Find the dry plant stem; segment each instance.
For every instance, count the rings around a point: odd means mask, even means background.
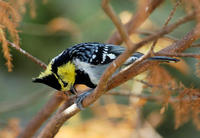
[[[143,30],[138,30],[137,33],[144,35],[152,35],[156,33],[156,32],[149,31]],[[166,35],[161,38],[164,38],[169,39],[173,41],[177,41],[178,39],[174,37],[169,35]],[[200,44],[198,43],[194,44],[193,44],[189,47],[197,48],[195,47],[200,47]]]
[[[168,24],[169,22],[172,18],[176,10],[176,9],[180,3],[180,1],[178,0],[175,5],[171,12],[170,13],[170,14],[167,19],[162,28],[165,28]],[[153,42],[153,43],[149,52],[151,55],[154,55],[154,47],[155,47],[158,40],[159,39],[155,39]]]
[[[146,8],[140,7],[139,8],[136,13],[136,14],[132,16],[131,20],[125,25],[125,27],[129,35],[135,32],[138,28],[149,16],[164,0],[150,0],[145,4],[147,4]],[[115,32],[110,38],[107,42],[108,43],[114,44],[118,45],[122,43],[123,39],[120,36],[118,32]]]
[[[166,27],[169,23],[173,16],[177,8],[180,4],[180,0],[177,0],[177,1],[172,10],[170,13],[170,14],[165,23],[163,26],[164,27]]]
[[[93,93],[86,98],[83,102],[83,107],[86,107],[95,101],[100,96],[105,92],[106,87],[106,91],[118,86],[134,76],[135,76],[144,71],[148,69],[149,67],[159,63],[157,62],[151,63],[153,62],[147,61],[143,62],[134,67],[129,69],[124,72],[122,72],[118,75],[108,82],[108,86],[106,85],[105,85],[110,76],[116,68],[128,58],[132,53],[135,50],[148,42],[153,40],[161,36],[170,32],[174,29],[179,25],[193,19],[195,13],[191,13],[191,14],[183,18],[182,18],[177,22],[163,29],[159,32],[153,35],[148,37],[141,42],[135,45],[135,47],[132,47],[132,49],[128,51],[125,51],[112,65],[107,69],[102,77],[100,82],[98,86]],[[43,138],[53,137],[57,133],[59,129],[63,124],[64,122],[75,114],[79,112],[80,110],[76,105],[75,103],[68,108],[59,114],[53,117],[51,120],[42,131],[38,137]],[[190,44],[195,40],[194,37],[193,30],[192,32],[186,35],[183,39],[178,41],[175,45],[176,50],[180,49],[180,51],[183,51],[189,43]],[[168,51],[173,51],[171,47],[175,47],[173,46],[170,47],[166,49],[168,49]]]
[[[132,44],[132,42],[130,40],[128,35],[126,31],[127,31],[124,26],[121,22],[120,20],[115,13],[112,8],[109,4],[109,0],[103,0],[102,3],[102,7],[107,15],[109,16],[112,21],[115,25],[120,35],[125,43],[126,43],[128,49],[129,48],[130,48]]]
[[[18,46],[17,46],[13,43],[8,41],[8,42],[12,48],[16,49],[18,51],[22,54],[29,58],[30,59],[35,63],[37,64],[44,69],[46,69],[46,64],[41,61],[35,57],[33,56],[29,53]]]
[[[146,35],[146,36],[155,34],[157,32],[146,30],[137,30],[136,34],[137,33],[142,35]],[[179,40],[178,39],[174,37],[169,35],[166,35],[161,38],[164,38],[169,39],[175,41]]]
[[[151,31],[147,30],[138,30],[137,33],[139,34],[146,35],[149,36],[147,35],[152,35],[156,33],[156,32]],[[177,41],[179,39],[169,35],[166,35],[161,38],[165,38],[173,41]],[[193,48],[197,47],[200,47],[200,44],[198,43],[194,43],[189,47],[195,47]]]
[[[19,138],[28,138],[32,137],[41,126],[43,123],[43,122],[47,120],[50,116],[58,107],[66,97],[63,94],[63,92],[56,92],[46,104],[42,109],[41,111],[37,113],[37,114],[28,124],[24,130],[22,130],[21,134],[20,132]]]

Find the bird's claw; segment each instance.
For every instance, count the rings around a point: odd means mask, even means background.
[[[82,104],[82,102],[87,96],[91,94],[92,90],[90,90],[81,94],[77,97],[75,102],[77,106],[80,110],[84,110],[84,108]]]

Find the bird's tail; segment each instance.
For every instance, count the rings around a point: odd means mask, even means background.
[[[177,62],[180,60],[175,58],[164,56],[155,56],[153,57],[148,58],[148,60],[160,61],[167,62]],[[132,56],[126,61],[124,65],[130,65],[131,64],[143,56],[145,54],[139,53],[141,52],[137,52],[132,55],[134,56]]]
[[[181,60],[175,58],[164,56],[155,56],[153,57],[147,58],[150,60],[162,61],[167,62],[177,62]]]

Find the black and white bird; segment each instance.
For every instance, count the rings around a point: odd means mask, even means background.
[[[125,51],[124,47],[116,45],[99,43],[95,42],[89,42],[87,43],[81,43],[73,46],[65,50],[57,56],[51,60],[51,61],[48,65],[46,70],[39,75],[39,77],[35,78],[33,82],[43,83],[58,90],[65,91],[71,90],[72,93],[76,93],[74,86],[77,84],[83,84],[91,88],[95,88],[99,82],[100,78],[107,67],[121,54]],[[145,55],[136,51],[123,65],[125,67],[129,65],[135,61]],[[147,59],[152,60],[168,62],[172,61],[175,62],[179,61],[178,59],[164,56],[154,56]],[[87,94],[83,95],[86,96]]]

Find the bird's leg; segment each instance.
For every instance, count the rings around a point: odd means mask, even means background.
[[[83,110],[84,108],[82,105],[82,101],[89,95],[93,92],[94,89],[91,89],[81,94],[77,97],[75,102],[77,106],[80,110]]]
[[[69,92],[68,91],[64,91],[64,93],[68,98],[69,96]]]

